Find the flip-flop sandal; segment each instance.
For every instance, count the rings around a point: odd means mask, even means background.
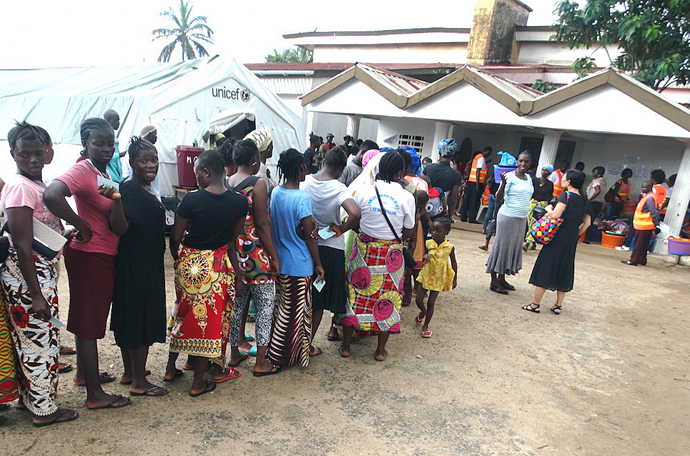
[[[128,380],[130,381],[125,381],[121,379],[124,377],[121,377],[120,382],[120,384],[126,385],[130,385],[132,383],[132,379]],[[151,373],[150,369],[145,371],[145,376],[149,376]]]
[[[239,350],[240,354],[242,355],[246,355],[254,357],[258,356],[257,355],[257,350],[256,346],[252,346],[248,353],[241,350]]]
[[[256,340],[255,336],[245,333],[245,340],[248,342],[252,342]]]
[[[119,394],[114,396],[114,398],[107,404],[103,406],[90,407],[90,406],[85,404],[86,408],[91,410],[108,409],[120,408],[131,405],[131,401],[129,397],[123,396]],[[119,402],[124,399],[126,399],[122,402]]]
[[[424,338],[431,338],[433,333],[432,332],[431,330],[421,331],[421,337]]]
[[[58,373],[62,374],[67,373],[73,370],[73,365],[70,363],[59,363],[58,366]]]
[[[239,366],[239,364],[247,360],[248,359],[248,355],[242,355],[241,353],[241,357],[240,360],[236,363],[228,363],[228,366],[234,368]]]
[[[46,422],[42,422],[38,423],[34,422],[34,427],[43,427],[58,423],[67,422],[76,419],[79,415],[78,411],[71,409],[63,409],[61,413],[57,413],[53,419]]]
[[[281,366],[274,366],[272,369],[266,372],[259,372],[253,371],[253,376],[256,377],[261,377],[273,375],[278,373],[281,372],[282,368]]]
[[[327,336],[327,340],[330,341],[336,341],[340,340],[339,336],[336,336],[334,337],[329,334]]]
[[[136,392],[131,390],[129,391],[132,396],[145,396],[154,397],[163,396],[169,393],[169,389],[158,386],[152,386],[152,387],[143,392]]]
[[[175,369],[175,372],[172,378],[167,378],[169,377],[164,376],[163,381],[166,382],[171,382],[178,378],[179,377],[180,377],[185,374],[184,373],[183,371],[179,369]]]
[[[76,354],[76,352],[75,348],[70,347],[66,346],[60,346],[60,352],[59,350],[60,355],[72,355]]]
[[[323,353],[322,349],[317,347],[311,347],[315,350],[314,351],[309,353],[309,355],[310,357],[319,355]]]
[[[185,363],[183,366],[183,370],[191,371],[195,369],[195,367],[193,366],[191,366]]]
[[[221,383],[227,380],[237,378],[241,376],[241,372],[240,371],[236,369],[231,367],[228,372],[227,375],[222,378],[218,379],[213,379],[214,384],[215,383]]]
[[[562,310],[560,305],[555,305],[549,309],[556,315],[560,315]]]
[[[216,383],[207,381],[205,381],[205,389],[198,393],[193,393],[190,389],[189,395],[192,397],[198,397],[204,394],[212,391],[216,389]]]
[[[508,295],[508,291],[502,288],[490,287],[490,290],[496,293],[504,295]]]
[[[116,377],[114,374],[111,374],[107,372],[100,372],[99,375],[99,380],[101,384],[104,384],[109,383],[115,381]],[[86,385],[85,381],[81,380],[82,381],[78,381],[75,379],[73,379],[73,383],[77,386],[86,386]]]
[[[343,352],[343,347],[341,344],[338,348],[338,351],[341,357],[346,358],[347,358],[351,355],[344,355]]]
[[[421,310],[415,318],[415,324],[417,325],[419,325],[424,321],[425,317],[426,316],[422,316],[423,312],[422,314]]]

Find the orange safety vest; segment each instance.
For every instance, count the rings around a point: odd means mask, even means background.
[[[559,169],[555,170],[559,178],[557,184],[554,184],[553,193],[553,197],[557,198],[565,189],[565,188],[561,186],[562,176],[563,178],[563,172]]]
[[[481,205],[485,205],[484,206],[488,205],[490,192],[490,186],[487,185],[485,188],[483,193],[481,197]]]
[[[472,162],[470,174],[469,178],[469,182],[477,182],[477,177],[476,179],[477,171],[477,166],[479,158],[483,157],[483,154],[480,153],[475,156]],[[486,161],[485,163],[485,167],[479,171],[479,179],[478,183],[484,183],[486,179],[487,172]]]
[[[629,199],[629,195],[631,186],[631,182],[629,180],[627,184],[626,184],[621,180],[623,179],[620,179],[616,182],[620,182],[620,186],[617,192],[621,199],[621,202],[627,201]]]
[[[652,188],[652,194],[657,206],[657,208],[661,208],[666,198],[667,193],[667,189],[663,185],[655,184]]]
[[[643,196],[639,202],[634,213],[633,219],[633,223],[634,229],[639,230],[651,230],[655,229],[655,224],[653,220],[650,212],[641,212],[644,208],[646,201],[651,198],[651,199],[655,200],[654,194],[650,192]]]

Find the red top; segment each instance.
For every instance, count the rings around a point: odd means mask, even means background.
[[[64,174],[56,179],[65,184],[75,199],[78,214],[89,226],[92,232],[92,238],[87,242],[82,242],[75,239],[70,243],[70,247],[81,251],[116,255],[120,238],[110,230],[109,223],[112,201],[97,192],[97,171],[87,160],[82,160],[73,166]]]

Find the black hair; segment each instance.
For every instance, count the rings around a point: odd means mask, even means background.
[[[20,122],[16,121],[15,126],[8,132],[7,137],[11,151],[15,150],[17,144],[20,140],[29,141],[39,141],[44,145],[48,144],[49,137],[46,139],[47,132],[40,127],[30,124],[25,121]]]
[[[429,196],[427,192],[423,190],[417,190],[414,195],[417,206],[418,211],[419,210],[427,204],[429,199]]]
[[[432,223],[437,222],[441,223],[446,229],[448,234],[450,232],[452,224],[452,222],[449,218],[445,217],[440,217],[432,221]]]
[[[523,155],[527,155],[529,158],[531,164],[532,161],[532,156],[531,151],[526,149],[518,154],[518,158]]]
[[[396,151],[400,154],[404,161],[404,167],[408,169],[411,167],[412,163],[412,157],[410,153],[403,149],[400,148]]]
[[[131,136],[130,143],[128,149],[129,160],[131,164],[140,156],[143,151],[148,150],[154,150],[157,154],[157,150],[153,144],[149,141],[138,136]]]
[[[577,170],[573,169],[568,171],[565,176],[567,178],[565,179],[570,181],[571,186],[577,189],[581,192],[585,180],[585,176],[584,172]],[[586,195],[582,195],[583,197]]]
[[[81,155],[87,156],[85,144],[93,131],[106,130],[114,131],[113,130],[104,118],[88,118],[81,123],[80,130],[80,135],[83,146],[84,144],[84,149],[81,151]]]
[[[366,152],[367,151],[373,149],[379,150],[380,149],[377,143],[371,140],[364,140],[359,147],[360,151]]]
[[[310,142],[310,146],[315,145],[317,145],[319,141],[319,136],[313,134],[313,132],[311,132],[309,138]]]
[[[223,157],[221,153],[216,150],[206,150],[198,156],[195,166],[207,169],[217,176],[224,176],[225,169],[225,165]]]
[[[580,171],[584,171],[585,167],[585,166],[584,162],[581,162],[581,161],[577,163],[576,162],[575,169]],[[594,169],[596,169],[595,167]]]
[[[489,146],[488,146],[483,149],[482,153],[484,152],[488,152],[490,155],[493,151],[493,148]]]
[[[362,145],[364,141],[361,139],[357,139],[356,143],[359,148]]]
[[[118,116],[119,118],[119,114],[116,111],[112,109],[109,109],[104,112],[103,117],[106,121],[107,120],[114,117],[114,116]]]
[[[325,159],[325,165],[328,167],[340,170],[344,169],[347,164],[347,153],[344,147],[339,145],[332,149],[327,152]]]
[[[629,177],[632,177],[634,173],[633,174],[633,170],[629,168],[625,168],[621,173],[621,176],[622,178],[625,173],[629,174]]]
[[[660,169],[656,169],[651,172],[651,178],[655,183],[660,184],[662,183],[666,180],[666,176],[664,171]]]
[[[432,158],[427,156],[422,158],[422,163],[426,161],[428,162],[432,162]]]
[[[285,182],[292,180],[299,180],[299,174],[302,167],[307,165],[307,162],[303,154],[293,148],[289,148],[281,153],[278,162],[278,168],[279,180]]]
[[[39,126],[35,126],[35,127],[43,137],[44,139],[44,143],[47,145],[52,143],[52,140],[47,130]]]
[[[251,165],[252,160],[255,156],[259,154],[258,148],[253,140],[249,139],[246,139],[238,141],[234,144],[232,155],[234,161],[237,166],[247,166]]]
[[[668,178],[668,182],[672,188],[675,184],[676,178],[677,178],[677,174],[673,174]]]
[[[230,166],[235,164],[233,156],[233,150],[236,143],[236,139],[229,137],[225,141],[218,150],[223,157],[226,166]]]
[[[570,164],[571,163],[567,160],[563,160],[559,163],[561,164],[565,163],[566,164],[569,166]]]
[[[593,171],[598,171],[598,173],[602,176],[604,175],[606,170],[605,169],[603,166],[597,166],[593,168]],[[581,171],[583,170],[578,169],[576,165],[576,168],[574,168]]]
[[[379,164],[379,171],[376,176],[376,180],[382,180],[388,182],[392,182],[395,178],[395,174],[404,169],[405,163],[401,155],[396,152],[387,152],[381,157]]]

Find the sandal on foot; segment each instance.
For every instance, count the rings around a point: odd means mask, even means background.
[[[241,376],[241,372],[240,371],[236,369],[231,367],[226,375],[222,378],[216,379],[215,377],[213,380],[214,383],[221,383],[227,380],[237,378]]]
[[[344,349],[342,345],[341,345],[338,347],[338,351],[341,357],[346,358],[350,356],[349,351],[348,349],[348,355],[344,354]]]
[[[561,311],[561,306],[559,305],[553,305],[550,310],[555,314],[558,315],[560,315]]]
[[[116,377],[114,374],[111,374],[107,372],[100,372],[99,375],[99,380],[101,384],[104,384],[109,383],[115,381]],[[74,377],[73,382],[76,386],[86,386],[86,384],[84,380],[78,380]]]
[[[311,357],[319,355],[323,353],[322,349],[318,347],[312,346],[313,352],[311,349],[309,355]]]
[[[51,425],[56,423],[67,422],[76,419],[79,415],[78,411],[71,409],[58,409],[54,416],[51,420],[44,422],[35,422],[33,423],[35,427],[42,427]]]
[[[60,355],[72,355],[76,354],[76,352],[75,348],[66,346],[60,346],[60,352],[59,350]]]
[[[415,324],[417,325],[421,324],[424,320],[425,316],[423,316],[423,312],[420,311],[416,317],[415,318]]]
[[[177,378],[185,374],[184,373],[183,371],[179,369],[175,369],[175,372],[172,377],[164,376],[163,381],[166,382],[171,382],[175,380]]]
[[[327,336],[327,340],[330,341],[336,341],[340,340],[338,333],[337,332],[335,336],[333,336],[329,333]]]
[[[212,391],[216,389],[216,383],[207,381],[204,381],[204,389],[197,393],[193,393],[190,389],[189,395],[192,397],[198,397],[204,394]]]
[[[539,304],[531,303],[532,304],[527,304],[522,306],[522,309],[528,311],[536,313],[540,313],[540,306]]]
[[[490,286],[490,290],[499,294],[508,295],[508,291],[503,288],[499,286],[498,287]]]
[[[245,339],[248,343],[249,342],[255,341],[255,336],[253,336],[249,334],[245,333]]]
[[[248,355],[242,355],[241,353],[239,361],[238,361],[235,363],[228,362],[228,367],[234,368],[239,366],[239,364],[248,359]]]
[[[268,376],[280,373],[283,367],[279,366],[275,366],[270,370],[265,372],[261,372],[253,371],[253,376],[256,377],[261,377]]]
[[[142,392],[136,392],[131,390],[129,391],[132,396],[148,396],[152,397],[163,396],[169,393],[169,389],[154,385],[148,389]]]
[[[73,370],[73,367],[71,363],[59,363],[58,366],[58,373],[62,374],[67,373]]]
[[[131,399],[122,395],[118,394],[119,395],[114,395],[112,400],[108,403],[102,406],[90,406],[85,403],[86,408],[91,410],[104,409],[119,408],[131,405]]]
[[[421,337],[424,338],[431,338],[433,333],[432,332],[431,330],[421,331]]]

